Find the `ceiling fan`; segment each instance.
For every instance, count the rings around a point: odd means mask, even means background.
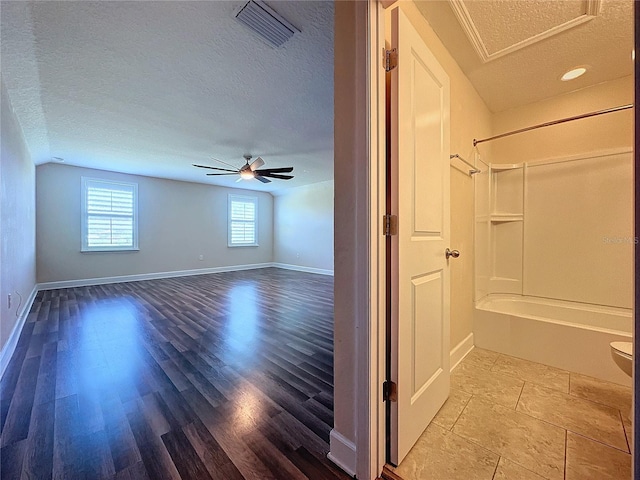
[[[207,176],[232,175],[241,175],[236,182],[243,180],[249,180],[254,178],[263,183],[270,183],[269,178],[288,180],[295,177],[283,174],[293,172],[293,167],[287,167],[267,169],[258,169],[266,163],[261,157],[258,157],[251,163],[252,156],[247,154],[243,156],[246,162],[241,168],[232,170],[228,169],[195,164],[193,166],[200,168],[210,169],[229,173],[208,173]],[[234,166],[220,160],[214,159],[219,162],[234,168]]]

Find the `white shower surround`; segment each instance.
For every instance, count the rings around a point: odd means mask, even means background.
[[[632,380],[618,368],[611,357],[609,342],[632,340],[632,310],[601,306],[508,294],[493,294],[487,296],[477,303],[474,321],[474,342],[477,347],[486,349],[629,386]]]
[[[612,252],[589,250],[579,252],[580,258],[594,260],[594,270],[574,269],[565,262],[565,254],[570,248],[574,256],[583,245],[576,244],[550,245],[551,249],[545,251],[544,237],[533,235],[547,217],[555,215],[555,211],[536,208],[537,222],[531,222],[528,213],[534,199],[528,173],[535,167],[557,166],[566,173],[568,168],[575,168],[583,176],[608,158],[632,157],[630,149],[617,149],[570,157],[518,164],[493,166],[497,175],[511,175],[506,193],[507,204],[499,202],[498,188],[492,176],[484,178],[482,184],[476,183],[476,237],[476,307],[474,318],[474,342],[476,346],[625,385],[631,385],[631,379],[616,366],[611,357],[610,341],[632,341],[632,311],[624,293],[632,288],[631,272],[626,272],[626,254],[611,259],[613,263],[596,262]],[[577,202],[566,198],[602,220],[595,225],[606,227],[601,231],[592,225],[587,233],[593,237],[609,234],[607,228],[624,235],[623,240],[633,240],[625,222],[611,223],[611,215],[619,209],[601,209],[594,199],[582,198]],[[511,236],[498,237],[495,228],[511,228]],[[607,192],[630,188],[619,184],[610,184]],[[562,205],[561,198],[554,198],[551,205]],[[540,261],[554,262],[547,269]],[[560,285],[559,289],[548,289],[551,284]],[[538,194],[537,198],[547,202],[546,196]],[[619,198],[617,208],[625,208]],[[568,217],[565,227],[573,225]],[[588,239],[586,233],[581,231],[582,238]],[[499,259],[506,250],[507,258]],[[490,234],[488,241],[481,235]],[[616,177],[618,182],[627,176]],[[611,248],[603,243],[600,248]],[[539,271],[535,276],[531,270]]]

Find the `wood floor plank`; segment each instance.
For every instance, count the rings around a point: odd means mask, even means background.
[[[34,404],[38,405],[55,401],[56,383],[57,349],[57,342],[52,342],[44,345],[42,353],[34,397]]]
[[[180,479],[180,475],[172,461],[170,456],[161,440],[161,435],[169,431],[169,426],[158,429],[158,425],[162,424],[159,419],[151,425],[147,416],[153,416],[152,412],[145,415],[145,406],[142,399],[136,399],[128,402],[125,408],[127,411],[127,417],[146,471],[151,479],[169,479],[176,480]]]
[[[101,404],[102,412],[105,424],[105,429],[113,463],[116,473],[126,469],[138,463],[142,460],[125,412],[123,406],[118,397],[111,396],[102,400]]]
[[[163,435],[162,439],[174,463],[180,474],[182,479],[187,480],[213,480],[207,469],[190,442],[188,438],[180,428],[169,432]]]
[[[199,419],[190,424],[185,426],[183,430],[189,441],[207,469],[213,479],[222,478],[226,480],[242,480],[243,476],[215,439],[210,433]]]
[[[143,462],[141,461],[130,466],[125,469],[118,471],[113,477],[112,475],[112,480],[153,480],[149,478],[149,477]]]
[[[54,440],[53,459],[53,478],[57,480],[63,480],[69,478],[79,478],[83,469],[83,458],[82,454],[83,442],[83,435],[78,433],[82,431],[82,426],[79,422],[78,409],[78,402],[77,395],[72,395],[60,399],[56,399],[55,404]]]
[[[3,447],[27,438],[37,381],[39,367],[40,365],[40,357],[32,357],[30,358],[25,358],[15,390],[7,413],[7,417],[2,432],[0,446]]]
[[[172,430],[179,430],[186,425],[194,421],[197,416],[181,394],[171,385],[156,394],[158,401],[158,405],[163,415],[167,420]]]
[[[82,441],[83,446],[82,455],[82,477],[89,479],[110,479],[116,472],[112,457],[107,433],[103,430],[84,435]]]
[[[301,447],[297,450],[289,454],[290,459],[301,471],[305,473],[307,477],[316,480],[335,480],[338,478],[332,470],[325,464],[320,461],[315,457],[304,447]]]
[[[25,455],[23,463],[23,475],[27,478],[51,478],[53,470],[54,425],[55,411],[55,404],[53,399],[45,403],[38,403],[34,407],[29,428],[29,435],[25,442]]]
[[[329,434],[333,421],[333,278],[325,276],[269,268],[257,270],[39,291],[0,385],[0,453],[3,478],[26,478],[138,480],[177,479],[254,480],[343,480],[350,478],[327,460]]]
[[[151,479],[156,480],[179,480],[181,477],[166,448],[160,439],[152,438],[142,445],[140,445],[140,451],[146,471]]]
[[[285,411],[271,419],[272,431],[272,435],[283,437],[293,444],[292,450],[296,450],[302,446],[304,446],[319,459],[325,459],[329,451],[329,444],[311,430],[303,423],[287,411]],[[270,434],[269,437],[275,442]]]
[[[16,348],[12,357],[9,362],[4,375],[0,381],[0,437],[4,431],[5,424],[10,405],[14,395],[16,387],[28,348],[28,344]]]
[[[289,459],[284,452],[280,450],[258,431],[252,431],[245,437],[245,441],[248,446],[271,472],[275,478],[285,478],[289,480],[306,480],[308,477],[295,466]]]
[[[5,447],[0,448],[0,470],[3,480],[19,480],[21,477],[23,462],[25,454],[25,449],[27,440],[25,439],[11,444]]]

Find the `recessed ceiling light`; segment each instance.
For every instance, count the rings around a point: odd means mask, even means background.
[[[584,67],[579,67],[568,71],[561,77],[562,82],[563,81],[567,81],[572,80],[581,76],[585,73],[586,73],[586,68]]]

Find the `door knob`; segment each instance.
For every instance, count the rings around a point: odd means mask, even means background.
[[[448,247],[445,252],[446,259],[449,259],[450,257],[457,258],[460,256],[460,252],[457,250],[450,250]]]

